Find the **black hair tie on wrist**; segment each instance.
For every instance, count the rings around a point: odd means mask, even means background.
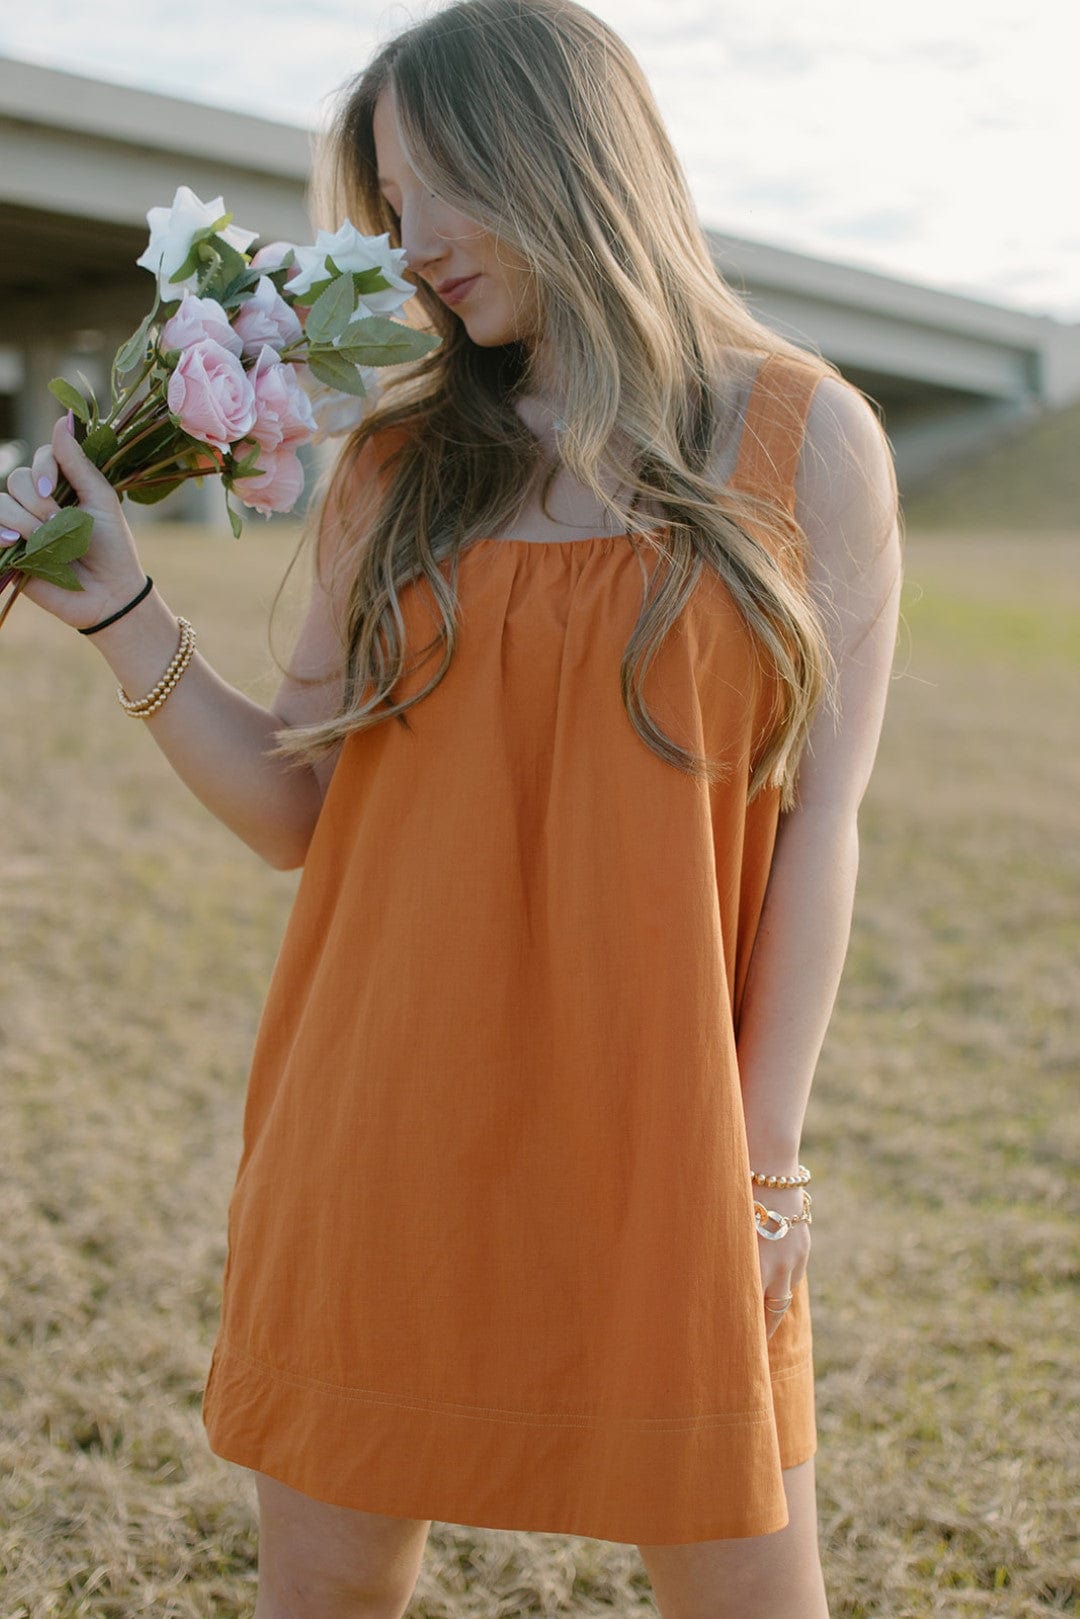
[[[78,632],[84,635],[91,635],[116,622],[141,602],[149,593],[153,586],[153,580],[148,574],[145,583],[139,593],[127,604],[112,615],[94,625],[87,628],[81,628]]]

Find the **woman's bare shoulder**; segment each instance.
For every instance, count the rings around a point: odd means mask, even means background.
[[[894,460],[884,426],[866,396],[854,384],[829,372],[820,377],[811,398],[795,481],[795,514],[813,551],[833,560],[834,567],[867,561],[882,548],[897,520],[898,494]]]

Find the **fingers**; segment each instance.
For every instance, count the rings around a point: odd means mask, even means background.
[[[35,490],[39,497],[46,499],[52,495],[56,487],[58,476],[57,464],[50,444],[39,446],[32,459],[30,471]]]
[[[32,467],[18,466],[8,475],[6,495],[0,495],[0,520],[9,535],[13,529],[23,538],[43,521],[60,509],[50,495],[56,480],[50,480],[47,474],[36,474]],[[47,487],[50,492],[48,496],[40,492]]]
[[[58,480],[57,463],[50,443],[37,447],[29,467],[21,466],[12,470],[6,481],[6,494],[0,494],[0,542],[9,545],[26,536],[60,509],[53,496]]]
[[[100,472],[75,439],[66,417],[59,417],[54,425],[51,437],[51,451],[57,465],[78,497],[80,505],[91,501],[100,507],[103,501],[119,503],[107,478]]]
[[[770,1339],[779,1328],[788,1313],[789,1306],[783,1309],[773,1305],[771,1301],[765,1305],[766,1338]]]
[[[8,476],[6,493],[0,493],[0,545],[16,543],[19,538],[25,538],[40,524],[60,509],[52,495],[61,473],[74,492],[78,504],[102,515],[112,508],[119,508],[119,499],[108,480],[87,456],[74,437],[69,414],[55,421],[49,443],[38,447],[29,466],[18,467]]]
[[[782,1256],[770,1250],[769,1255],[761,1255],[763,1291],[762,1299],[767,1339],[771,1339],[784,1320],[790,1309],[790,1298],[800,1285],[806,1272],[809,1258],[809,1240],[806,1227],[794,1227],[776,1247],[781,1247],[795,1240],[795,1232],[801,1232],[800,1251],[793,1256]],[[786,1308],[781,1308],[784,1300],[789,1300]]]

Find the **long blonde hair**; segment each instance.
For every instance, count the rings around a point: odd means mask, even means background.
[[[627,536],[666,559],[626,645],[620,673],[624,706],[644,742],[669,763],[714,781],[727,767],[681,748],[658,727],[641,698],[643,674],[707,566],[720,576],[775,669],[782,701],[751,773],[749,796],[770,785],[792,806],[797,765],[812,715],[829,686],[830,660],[820,616],[790,562],[805,541],[792,515],[775,501],[722,486],[713,468],[715,445],[733,428],[734,361],[785,353],[852,387],[829,362],[783,339],[755,317],[715,269],[683,173],[643,72],[627,46],[605,23],[573,0],[459,0],[388,41],[363,71],[345,83],[317,159],[312,191],[331,228],[344,217],[400,246],[398,221],[379,188],[372,123],[377,98],[391,87],[410,161],[425,185],[523,256],[535,278],[545,350],[564,386],[562,463],[617,516]],[[534,477],[555,475],[511,401],[534,381],[533,357],[523,344],[482,348],[422,281],[409,316],[441,336],[441,346],[395,375],[375,410],[348,438],[313,499],[302,544],[315,533],[317,570],[329,531],[353,571],[344,638],[344,692],[336,717],[276,733],[277,754],[311,762],[353,732],[404,714],[442,679],[456,646],[456,554],[470,539],[505,533]],[[390,694],[405,666],[398,589],[411,580],[426,580],[439,613],[443,658],[426,685],[399,703]],[[357,465],[370,441],[384,429],[404,429],[378,502],[358,497]],[[604,465],[631,496],[621,505],[600,486]],[[662,541],[641,520],[642,497],[662,514]],[[452,558],[449,582],[438,565]]]

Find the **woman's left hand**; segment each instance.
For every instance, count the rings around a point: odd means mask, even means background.
[[[787,1312],[765,1307],[765,1301],[778,1304],[794,1292],[806,1271],[811,1246],[810,1227],[806,1221],[790,1227],[781,1239],[771,1241],[760,1235],[756,1235],[763,1288],[762,1292],[767,1338],[771,1337],[784,1319]],[[753,1198],[779,1214],[793,1216],[803,1212],[802,1188],[777,1189],[752,1185]]]

